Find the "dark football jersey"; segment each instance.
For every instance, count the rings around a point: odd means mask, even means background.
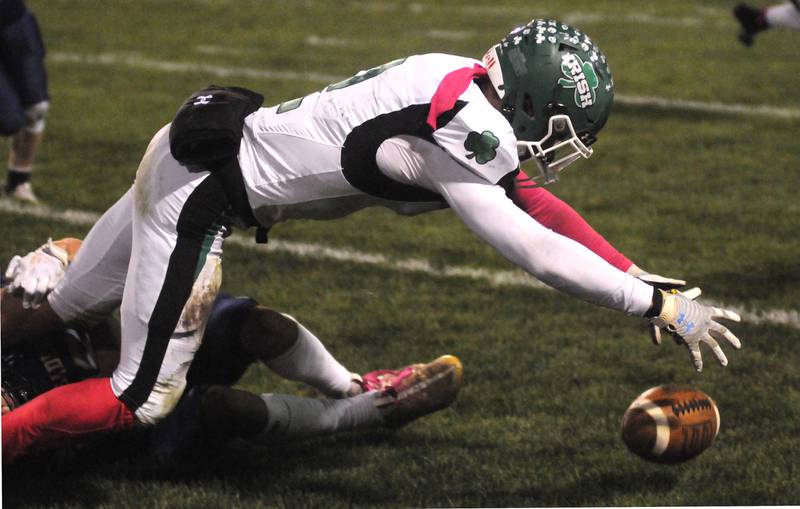
[[[60,332],[48,335],[33,344],[28,344],[4,350],[2,354],[2,395],[9,407],[13,409],[42,393],[55,387],[98,375],[98,367],[91,341],[88,334],[71,329],[66,329]]]

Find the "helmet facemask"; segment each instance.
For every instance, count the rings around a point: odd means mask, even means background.
[[[558,181],[558,174],[571,164],[581,158],[588,158],[593,154],[593,150],[587,145],[575,131],[569,116],[565,114],[556,114],[549,118],[547,134],[538,141],[517,141],[517,149],[521,163],[531,158],[535,161],[542,181],[537,183],[545,185]],[[592,143],[593,139],[587,138],[588,145]],[[535,182],[540,179],[532,178]]]

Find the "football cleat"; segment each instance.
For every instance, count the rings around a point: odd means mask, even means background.
[[[385,370],[364,375],[365,380],[376,390],[380,390],[381,394],[376,404],[383,416],[385,426],[393,428],[400,427],[418,418],[447,407],[455,400],[462,383],[462,363],[453,355],[445,355],[427,364],[415,364],[397,371]]]
[[[755,8],[743,3],[736,5],[733,11],[733,15],[738,21],[741,26],[741,31],[738,35],[738,39],[746,46],[752,46],[755,34],[768,28],[764,15],[763,10]]]
[[[33,204],[39,203],[38,199],[34,193],[31,184],[28,182],[24,182],[10,189],[5,185],[3,191],[4,196],[16,201],[24,203]]]

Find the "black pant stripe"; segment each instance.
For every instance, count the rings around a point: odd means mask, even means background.
[[[171,336],[174,332],[183,309],[191,293],[195,278],[195,270],[204,247],[204,242],[210,228],[219,223],[221,217],[228,203],[223,187],[213,175],[206,178],[190,195],[183,206],[176,227],[178,236],[175,248],[170,256],[164,281],[148,324],[147,340],[137,373],[132,383],[120,396],[120,400],[133,411],[139,408],[148,398],[157,380]]]
[[[385,176],[378,167],[375,156],[381,144],[389,138],[400,135],[412,135],[434,143],[433,131],[427,123],[427,118],[431,104],[418,104],[377,116],[354,128],[347,137],[342,148],[341,161],[344,177],[354,187],[370,195],[394,201],[425,202],[444,202],[443,198],[437,194],[420,187],[400,183]],[[463,101],[457,101],[454,107],[438,116],[437,121],[437,128],[441,128],[452,120],[455,116],[467,103]]]

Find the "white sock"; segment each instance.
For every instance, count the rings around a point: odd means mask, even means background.
[[[375,401],[380,395],[377,391],[339,400],[305,398],[280,394],[266,394],[260,395],[268,409],[268,422],[263,430],[249,439],[257,443],[269,444],[335,433],[379,426],[383,421],[382,415],[378,409]]]
[[[294,345],[287,351],[278,357],[265,363],[272,371],[289,380],[302,382],[310,385],[330,397],[344,397],[351,389],[351,382],[352,374],[329,353],[319,339],[315,336],[302,325],[298,323],[298,338]]]
[[[782,27],[800,31],[800,10],[791,2],[785,2],[785,3],[769,7],[765,10],[765,20],[770,27]]]

